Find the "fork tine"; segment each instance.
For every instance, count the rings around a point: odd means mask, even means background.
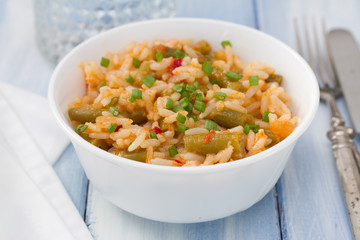
[[[325,69],[324,64],[321,64],[325,61],[322,61],[322,56],[321,56],[319,40],[316,27],[315,21],[313,19],[312,24],[313,32],[315,44],[315,48],[317,59],[318,67],[321,79],[324,85],[324,88],[327,89],[329,88],[329,84]]]
[[[309,33],[307,26],[307,22],[305,18],[303,18],[303,30],[305,34],[305,36],[306,48],[308,57],[308,61],[311,67],[316,74],[316,71],[317,73],[315,64],[314,62],[312,53],[311,48]]]
[[[326,65],[328,69],[330,78],[335,88],[339,88],[340,86],[340,85],[337,78],[336,79],[333,66],[331,63],[330,53],[329,46],[328,38],[327,38],[325,22],[324,18],[322,18],[322,33],[324,40],[325,51],[326,59]]]
[[[326,34],[325,22],[323,18],[321,20],[321,31],[319,31],[315,19],[311,19],[310,25],[307,18],[302,18],[303,22],[302,26],[305,40],[305,49],[308,62],[317,77],[317,79],[322,90],[324,91],[332,92],[335,96],[339,96],[341,92],[339,83],[334,72],[334,70],[330,60],[330,56],[328,44],[328,40]],[[293,21],[294,26],[297,50],[301,56],[305,57],[301,43],[300,35],[300,31],[299,24],[296,17]],[[311,37],[310,34],[309,27],[311,27],[312,33]],[[314,45],[312,46],[311,42],[313,39]],[[325,42],[321,45],[321,41]],[[314,49],[314,54],[313,51],[313,47]]]

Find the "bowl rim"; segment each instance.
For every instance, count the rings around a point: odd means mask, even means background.
[[[266,156],[275,154],[293,143],[307,130],[315,116],[319,103],[319,90],[315,74],[308,64],[299,54],[286,44],[272,36],[259,30],[240,24],[226,21],[203,18],[161,18],[163,19],[148,20],[125,24],[111,29],[96,35],[84,41],[69,52],[57,65],[51,77],[48,89],[48,97],[51,110],[58,124],[71,140],[85,148],[93,154],[99,157],[103,160],[119,166],[124,165],[135,168],[144,169],[161,173],[196,174],[204,174],[234,169],[238,167],[255,164],[262,161],[266,161]],[[57,76],[65,63],[69,59],[81,48],[91,42],[96,41],[105,34],[110,34],[128,28],[137,27],[148,24],[152,25],[164,22],[182,22],[186,24],[197,22],[208,24],[217,24],[238,28],[258,35],[264,38],[268,41],[272,41],[278,44],[290,54],[306,69],[313,84],[308,88],[312,89],[311,100],[312,104],[309,107],[306,117],[301,119],[301,122],[289,136],[274,146],[252,156],[239,160],[225,163],[206,166],[175,167],[150,164],[136,161],[117,156],[92,145],[76,134],[69,124],[62,119],[61,113],[55,100],[55,85],[58,80]]]

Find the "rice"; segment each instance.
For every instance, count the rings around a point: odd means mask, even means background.
[[[175,38],[168,40],[155,40],[150,44],[146,41],[130,43],[126,48],[116,53],[107,53],[103,56],[109,59],[109,66],[102,66],[94,62],[82,62],[79,66],[83,72],[87,91],[84,96],[75,98],[69,105],[69,116],[76,131],[86,140],[97,146],[114,154],[150,164],[188,167],[219,164],[242,159],[270,148],[288,136],[295,129],[298,118],[291,112],[291,98],[277,80],[281,76],[275,74],[275,69],[262,62],[246,63],[234,53],[231,46],[227,46],[223,49],[219,46],[215,52],[206,41],[194,42],[190,39],[179,40]],[[248,80],[253,76],[257,76],[255,82]],[[135,65],[134,61],[139,61],[139,65]]]

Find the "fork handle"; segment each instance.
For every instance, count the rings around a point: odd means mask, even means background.
[[[360,156],[354,143],[352,140],[353,136],[353,129],[342,126],[333,126],[332,130],[328,131],[328,136],[332,142],[332,147],[338,171],[340,177],[349,214],[352,225],[354,235],[356,240],[360,240],[360,179],[359,168]]]

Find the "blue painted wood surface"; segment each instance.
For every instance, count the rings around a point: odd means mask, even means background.
[[[326,133],[330,128],[330,108],[322,102],[317,114],[310,128],[298,142],[281,178],[276,186],[279,196],[279,205],[282,235],[283,239],[353,239],[350,223],[334,158],[332,154],[330,141],[326,138]],[[360,19],[357,13],[360,8],[360,1],[313,1],[309,0],[301,1],[292,1],[278,0],[274,1],[258,0],[257,5],[260,30],[272,35],[295,48],[294,30],[292,25],[294,17],[300,20],[305,17],[314,21],[324,18],[328,29],[342,27],[350,30],[359,41],[360,33],[358,26]],[[352,126],[343,98],[338,104],[348,126]],[[360,145],[357,137],[356,141],[358,148]]]
[[[86,205],[85,207],[88,190],[88,180],[80,163],[73,146],[70,143],[68,146],[60,157],[58,161],[53,166],[57,174],[65,187],[76,207],[82,216],[84,217]]]
[[[120,209],[101,197],[99,193],[93,189],[90,183],[89,198],[87,208],[87,214],[86,221],[91,232],[94,238],[102,240],[122,239],[137,240],[143,239],[150,240],[168,239],[177,240],[208,240],[225,239],[229,240],[246,239],[270,239],[274,240],[281,239],[275,189],[271,191],[259,202],[249,209],[240,213],[222,219],[209,222],[190,224],[183,224],[163,223],[145,219],[126,212]]]
[[[326,138],[326,132],[329,127],[329,108],[322,103],[316,117],[310,128],[298,142],[281,178],[276,187],[262,200],[250,209],[227,218],[207,223],[193,224],[167,224],[146,220],[127,213],[115,207],[105,200],[93,189],[89,192],[86,219],[88,225],[97,240],[114,239],[353,239],[341,188],[329,142]],[[257,28],[283,41],[291,46],[295,46],[292,24],[293,17],[314,16],[324,16],[329,28],[344,27],[351,30],[359,44],[360,41],[360,30],[358,26],[360,19],[360,0],[307,0],[301,1],[271,0],[242,0],[238,1],[226,0],[221,1],[213,0],[177,0],[178,17],[204,17],[230,21]],[[32,1],[22,0],[7,1],[0,0],[0,81],[4,81],[39,94],[46,96],[49,79],[54,68],[40,54],[36,47],[32,7]],[[54,167],[80,213],[84,213],[86,205],[87,180],[74,151],[73,147],[69,146]],[[351,124],[344,100],[340,99],[338,103],[347,123]],[[360,147],[359,134],[356,139],[357,146]]]

